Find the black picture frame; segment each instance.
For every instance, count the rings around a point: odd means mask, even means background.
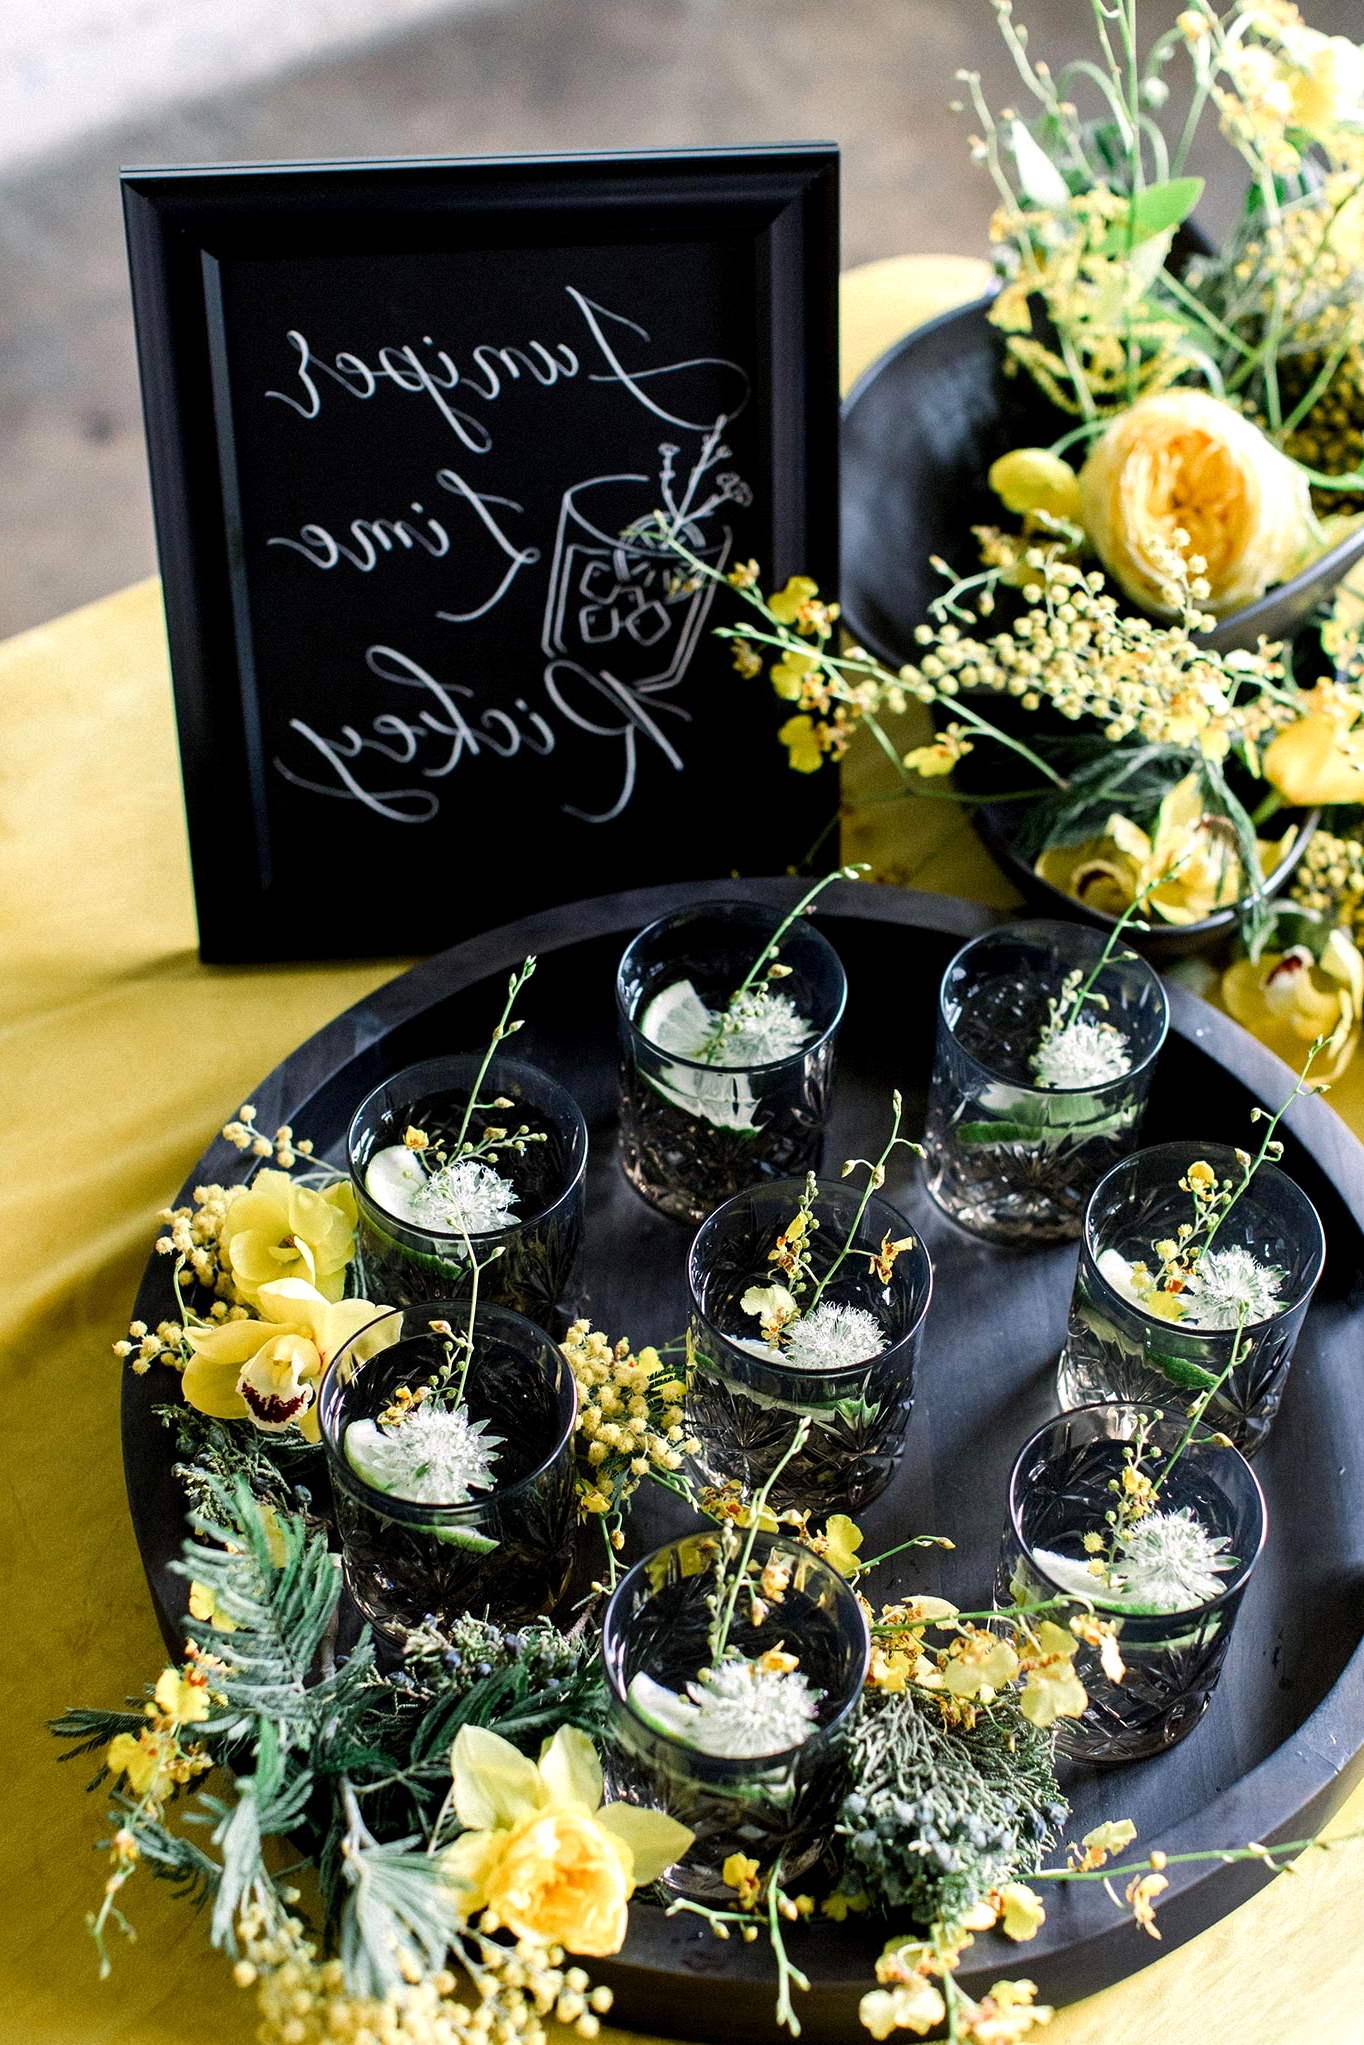
[[[430,951],[515,916],[616,886],[827,864],[836,851],[834,770],[793,774],[777,734],[794,707],[734,670],[704,588],[689,599],[639,545],[615,538],[663,486],[719,562],[757,557],[773,587],[802,572],[831,594],[837,573],[838,150],[821,144],[541,158],[127,169],[121,182],[202,957],[212,961],[378,956]],[[498,569],[509,579],[490,609],[477,603]],[[582,637],[608,633],[616,672]]]

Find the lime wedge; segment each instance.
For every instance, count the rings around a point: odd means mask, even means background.
[[[628,1701],[641,1719],[654,1730],[689,1743],[699,1712],[694,1702],[671,1691],[641,1672],[635,1675],[628,1688]]]
[[[651,1001],[639,1024],[642,1035],[659,1048],[691,1060],[699,1059],[714,1027],[715,1019],[699,996],[690,980],[683,979],[668,986]]]

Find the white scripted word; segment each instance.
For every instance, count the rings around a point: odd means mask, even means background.
[[[389,645],[370,646],[365,663],[376,680],[423,692],[421,708],[406,717],[388,709],[371,718],[367,733],[348,723],[333,735],[296,716],[288,724],[309,749],[313,775],[305,774],[277,755],[273,765],[290,784],[323,795],[356,802],[389,821],[404,824],[430,823],[442,807],[437,791],[394,776],[392,769],[414,767],[423,782],[445,780],[464,762],[491,756],[510,760],[524,749],[545,758],[555,751],[560,739],[550,721],[522,697],[514,698],[515,715],[500,706],[476,707],[470,684],[441,682],[410,656]],[[549,664],[543,679],[550,706],[567,725],[616,751],[618,783],[614,798],[604,809],[590,810],[564,802],[564,812],[592,825],[610,822],[624,811],[635,791],[641,738],[656,746],[674,770],[683,771],[685,763],[637,691],[607,675],[596,675],[568,660]],[[689,714],[673,704],[654,705],[688,722]]]
[[[383,557],[420,550],[438,560],[450,554],[452,541],[445,524],[426,514],[422,503],[414,500],[409,508],[424,519],[425,528],[406,519],[356,517],[350,521],[345,538],[338,539],[328,527],[313,521],[300,526],[299,537],[272,536],[266,544],[293,550],[318,569],[328,572],[344,563],[364,574],[372,573]],[[524,506],[509,498],[476,490],[451,467],[437,471],[436,483],[466,504],[506,562],[496,589],[475,607],[464,611],[442,610],[435,614],[445,622],[470,622],[493,610],[506,594],[519,570],[541,560],[538,547],[517,547],[507,535],[492,506],[524,516]]]

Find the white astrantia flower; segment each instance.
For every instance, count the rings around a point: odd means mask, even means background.
[[[1225,1588],[1222,1576],[1237,1565],[1226,1537],[1212,1536],[1190,1508],[1153,1511],[1129,1527],[1109,1569],[1091,1567],[1090,1563],[1045,1549],[1033,1550],[1034,1559],[1055,1584],[1101,1607],[1151,1615],[1194,1610],[1220,1595]]]
[[[814,1732],[818,1702],[823,1693],[812,1689],[799,1669],[772,1669],[734,1655],[689,1683],[681,1697],[640,1672],[630,1681],[628,1699],[646,1723],[709,1755],[727,1758],[757,1758],[781,1752],[802,1744]]]
[[[425,1403],[413,1406],[395,1425],[384,1427],[369,1419],[352,1422],[345,1431],[344,1450],[348,1463],[365,1482],[393,1497],[433,1505],[458,1505],[468,1503],[474,1490],[491,1490],[494,1481],[493,1470],[503,1438],[486,1434],[487,1421],[471,1422],[466,1405],[444,1409]]]
[[[1287,1274],[1277,1266],[1260,1263],[1247,1248],[1231,1244],[1225,1248],[1210,1248],[1200,1257],[1188,1279],[1183,1297],[1185,1325],[1202,1328],[1233,1330],[1239,1325],[1251,1326],[1285,1311],[1288,1302],[1278,1296]]]
[[[480,1158],[458,1158],[428,1173],[416,1154],[402,1144],[377,1152],[367,1168],[365,1184],[370,1197],[396,1218],[409,1224],[448,1233],[489,1233],[513,1224],[518,1197],[510,1182]]]
[[[722,1012],[709,1010],[689,979],[671,984],[651,1001],[638,1023],[642,1036],[660,1049],[686,1060],[710,1066],[709,1072],[669,1065],[649,1080],[671,1103],[720,1127],[742,1132],[752,1129],[756,1097],[740,1070],[777,1062],[802,1049],[815,1033],[815,1026],[800,1015],[789,995],[769,992],[750,998],[738,1011],[741,1025],[716,1041]]]
[[[1039,1085],[1046,1088],[1072,1089],[1099,1087],[1124,1076],[1131,1068],[1132,1060],[1126,1036],[1115,1026],[1085,1012],[1054,1033],[1045,1032],[1031,1061]]]
[[[797,1321],[789,1333],[782,1360],[796,1369],[811,1371],[834,1371],[876,1358],[888,1347],[887,1339],[873,1314],[862,1308],[821,1301],[808,1315]]]
[[[1237,1565],[1226,1537],[1212,1536],[1191,1508],[1154,1511],[1132,1525],[1125,1534],[1114,1568],[1123,1579],[1122,1600],[1129,1608],[1160,1612],[1189,1611],[1212,1600],[1226,1588],[1221,1577]]]

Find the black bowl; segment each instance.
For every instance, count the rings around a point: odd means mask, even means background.
[[[948,584],[930,565],[935,555],[959,573],[976,564],[972,525],[998,523],[1002,507],[986,481],[991,462],[1014,446],[1048,444],[1074,424],[1025,376],[1005,376],[1003,336],[986,317],[993,297],[989,295],[920,326],[870,367],[844,402],[841,436],[842,612],[850,636],[893,670],[917,657],[914,632]],[[1295,630],[1364,550],[1363,532],[1352,535],[1296,577],[1220,623],[1204,642],[1223,653]],[[976,815],[985,843],[1031,905],[1045,915],[1067,915],[1109,928],[1114,919],[1082,905],[1041,879],[1014,845],[1020,819],[1017,805],[984,802]],[[1155,961],[1204,951],[1234,929],[1240,912],[1234,905],[1188,926],[1161,926],[1132,944]],[[1296,814],[1300,837],[1269,883],[1270,896],[1285,887],[1320,817],[1317,810]]]
[[[942,315],[912,332],[868,369],[844,402],[841,433],[841,598],[844,620],[853,638],[891,668],[915,659],[914,629],[928,618],[929,603],[948,586],[929,564],[936,555],[961,574],[977,565],[972,525],[999,523],[1002,507],[986,481],[992,461],[1018,445],[1047,445],[1075,425],[1025,375],[1005,376],[1005,337],[988,322],[993,293]],[[1201,641],[1217,652],[1254,649],[1260,637],[1289,638],[1364,553],[1363,529],[1345,537],[1294,577],[1223,619]]]

